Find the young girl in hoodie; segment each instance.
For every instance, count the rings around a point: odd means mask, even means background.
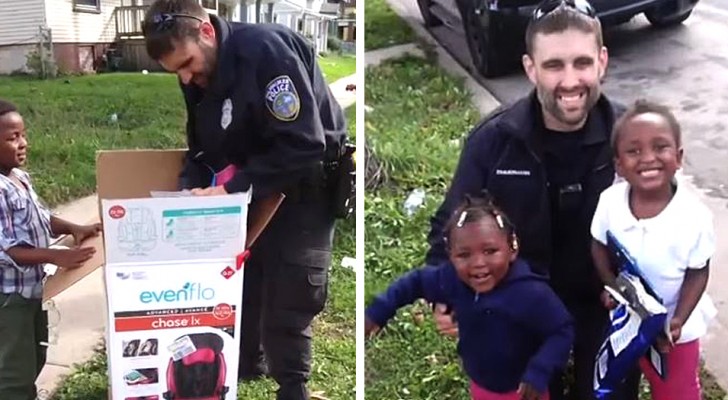
[[[374,299],[367,309],[365,327],[367,336],[376,332],[391,319],[399,308],[421,298],[434,303],[444,303],[454,310],[459,326],[458,352],[463,362],[464,369],[470,380],[471,398],[477,400],[548,400],[547,386],[553,374],[564,368],[568,359],[574,335],[572,320],[564,306],[543,277],[533,273],[525,260],[518,258],[518,240],[513,226],[505,215],[487,198],[467,198],[457,209],[446,226],[445,237],[448,246],[449,262],[442,265],[432,265],[411,271],[392,284],[385,292]]]

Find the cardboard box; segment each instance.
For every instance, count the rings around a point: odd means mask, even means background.
[[[182,167],[185,150],[138,150],[100,151],[97,156],[97,191],[99,202],[104,199],[124,199],[149,197],[150,190],[173,191],[177,189],[177,179]],[[59,269],[56,274],[48,277],[44,287],[44,302],[62,292],[104,264],[105,256],[102,236],[86,240],[81,246],[91,246],[97,250],[93,258],[77,269]],[[251,205],[251,209],[248,215],[248,230],[246,240],[247,247],[251,246],[266,226],[283,200],[283,194],[263,199]],[[76,223],[93,223],[100,222],[100,213],[98,210],[88,221],[70,221]],[[57,244],[69,246],[73,243],[73,239],[67,236]]]
[[[191,391],[178,386],[193,377],[177,375],[191,363],[215,363],[217,370],[214,385],[227,391],[222,397],[229,400],[236,398],[238,344],[240,331],[240,304],[242,296],[243,271],[234,258],[252,244],[270,220],[283,199],[282,195],[259,201],[248,211],[248,194],[223,196],[149,199],[149,191],[174,191],[185,151],[136,150],[99,152],[97,159],[97,178],[99,206],[104,222],[104,237],[94,238],[82,244],[97,248],[97,254],[80,268],[71,270],[61,269],[46,282],[44,298],[52,298],[104,264],[109,322],[107,332],[107,352],[110,369],[110,399],[162,398],[175,389]],[[205,382],[197,382],[196,387],[205,386]]]

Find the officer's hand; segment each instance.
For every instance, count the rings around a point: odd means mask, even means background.
[[[223,185],[205,188],[195,188],[191,190],[191,195],[202,196],[207,196],[224,195],[228,194]]]
[[[446,305],[442,304],[436,304],[433,312],[436,324],[440,333],[449,336],[454,337],[458,337],[458,326],[454,319],[454,313],[447,313],[447,309]]]

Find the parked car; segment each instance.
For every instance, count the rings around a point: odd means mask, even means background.
[[[503,74],[518,63],[518,55],[522,54],[524,47],[524,35],[527,23],[540,0],[417,0],[425,25],[431,27],[445,25],[465,37],[475,67],[480,74],[486,77],[493,77]],[[665,27],[682,23],[689,17],[698,0],[592,0],[591,3],[604,26],[617,25],[628,21],[642,12],[651,24],[657,27]]]

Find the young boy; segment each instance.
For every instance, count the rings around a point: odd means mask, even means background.
[[[39,202],[27,173],[19,169],[26,161],[28,147],[23,119],[14,105],[0,99],[0,228],[2,232],[0,236],[0,400],[36,400],[35,380],[45,364],[46,348],[39,343],[47,341],[47,313],[41,309],[44,272],[43,267],[44,263],[52,263],[62,268],[77,268],[95,253],[94,248],[48,249],[51,235],[69,234],[73,235],[77,245],[87,238],[98,235],[101,224],[76,225],[51,215]]]

